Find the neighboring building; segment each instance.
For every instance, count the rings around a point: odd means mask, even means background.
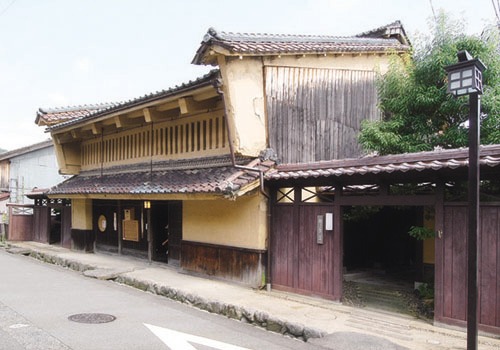
[[[49,140],[0,154],[0,191],[10,193],[10,203],[23,204],[28,204],[33,202],[25,196],[30,192],[35,188],[47,189],[68,177],[60,175],[54,151],[54,146],[51,139]]]
[[[52,140],[45,141],[0,154],[0,223],[3,223],[3,232],[6,233],[5,224],[11,223],[10,227],[11,231],[8,237],[13,240],[22,239],[35,239],[40,236],[33,235],[32,210],[34,199],[29,195],[36,191],[40,197],[46,190],[67,178],[67,176],[60,175],[54,151]],[[47,224],[50,225],[50,212],[48,212]],[[49,243],[48,238],[41,241]],[[49,236],[49,232],[43,234]],[[50,231],[50,227],[45,230]]]

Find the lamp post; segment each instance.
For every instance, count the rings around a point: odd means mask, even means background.
[[[478,346],[478,342],[477,338],[478,332],[478,294],[477,253],[479,210],[479,151],[480,129],[479,123],[480,107],[479,95],[483,93],[482,80],[482,73],[486,67],[479,59],[473,59],[471,55],[466,51],[461,51],[457,54],[459,62],[455,64],[445,67],[448,74],[448,92],[457,97],[462,96],[469,95],[469,157],[468,180],[468,215],[467,260],[467,350],[476,350]]]

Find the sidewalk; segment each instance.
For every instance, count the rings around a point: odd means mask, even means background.
[[[58,265],[81,272],[88,277],[110,280],[173,299],[209,312],[216,313],[261,327],[271,331],[285,334],[333,349],[367,349],[366,344],[378,344],[377,349],[466,349],[466,333],[434,326],[417,318],[346,306],[330,301],[274,291],[258,291],[242,286],[221,281],[187,274],[178,269],[158,263],[150,263],[131,257],[98,253],[94,254],[74,252],[64,248],[32,242],[11,242],[6,250],[12,253],[27,255],[42,261]],[[479,349],[500,349],[500,339],[479,336]],[[346,347],[346,341],[352,343]],[[357,347],[354,340],[359,341]]]

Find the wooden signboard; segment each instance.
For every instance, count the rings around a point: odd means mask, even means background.
[[[138,242],[139,240],[139,221],[137,220],[123,220],[123,240],[134,241]]]

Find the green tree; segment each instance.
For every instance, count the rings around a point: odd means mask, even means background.
[[[468,97],[454,98],[446,92],[447,86],[445,66],[458,62],[456,53],[461,50],[467,50],[475,57],[480,58],[487,67],[483,77],[484,92],[481,98],[481,144],[500,143],[500,63],[498,31],[496,27],[484,31],[481,36],[472,36],[464,34],[463,25],[457,21],[453,22],[444,13],[440,13],[434,21],[432,38],[416,42],[412,53],[403,57],[394,57],[386,74],[379,76],[378,87],[382,117],[380,121],[363,123],[359,138],[362,147],[367,151],[376,151],[380,154],[392,154],[433,150],[437,147],[452,148],[467,146],[468,140],[467,126],[468,114]]]

